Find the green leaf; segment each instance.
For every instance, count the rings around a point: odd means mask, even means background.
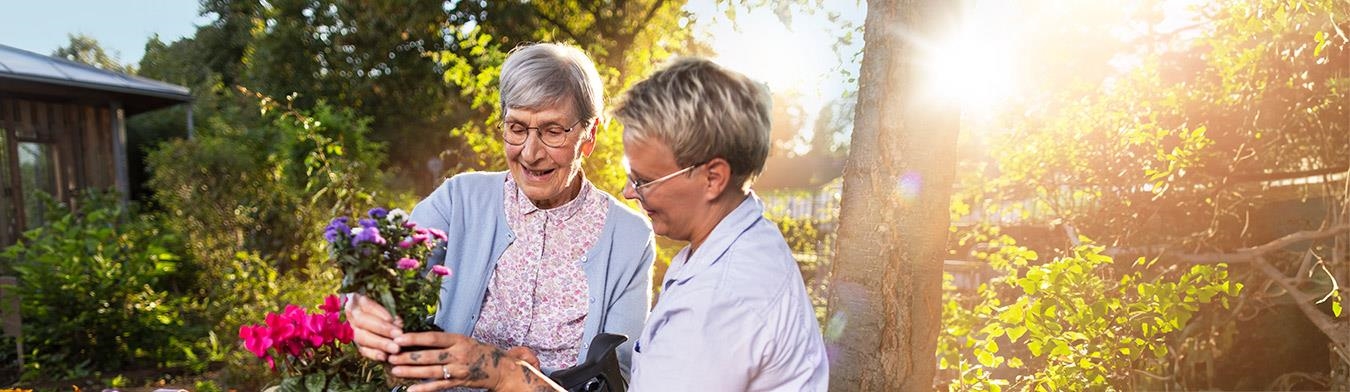
[[[1069,356],[1072,352],[1069,346],[1065,342],[1061,341],[1055,341],[1055,346],[1052,350],[1050,354],[1052,357]]]
[[[976,355],[978,362],[982,365],[987,367],[991,367],[995,365],[995,359],[993,354],[987,351],[983,350],[976,350]]]
[[[326,391],[326,375],[322,373],[314,373],[305,377],[305,390],[311,392],[321,392]]]
[[[1036,340],[1029,340],[1027,344],[1028,348],[1034,356],[1038,356],[1038,357],[1042,355],[1043,346],[1043,342]]]

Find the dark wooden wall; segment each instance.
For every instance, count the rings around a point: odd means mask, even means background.
[[[117,176],[114,150],[117,146],[114,137],[112,105],[47,101],[37,98],[0,95],[0,130],[3,130],[2,157],[0,179],[0,245],[13,243],[19,236],[26,221],[34,218],[24,216],[22,206],[35,200],[24,200],[19,177],[18,142],[48,143],[54,148],[57,187],[55,197],[73,207],[74,198],[81,190],[93,188],[104,189],[115,188]]]

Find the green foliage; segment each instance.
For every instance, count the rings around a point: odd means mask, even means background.
[[[84,34],[70,34],[68,44],[53,51],[52,56],[110,71],[132,74],[136,73],[135,66],[122,64],[119,60],[105,51],[96,39]]]
[[[149,216],[133,216],[119,204],[116,194],[90,192],[78,197],[74,211],[48,198],[49,210],[45,226],[28,231],[20,242],[7,248],[0,257],[18,276],[20,283],[16,290],[22,299],[26,360],[25,379],[71,378],[141,366],[160,366],[188,360],[194,346],[181,343],[195,341],[202,331],[187,324],[182,309],[184,301],[179,295],[186,287],[181,286],[183,245],[181,238],[162,229],[162,223]]]
[[[951,274],[946,274],[944,284],[943,332],[938,339],[939,366],[950,390],[999,390],[1010,386],[1020,390],[1108,389],[1123,390],[1157,387],[1146,374],[1169,374],[1181,355],[1177,349],[1193,339],[1212,339],[1189,326],[1196,318],[1205,314],[1205,305],[1219,304],[1228,309],[1230,299],[1239,295],[1243,284],[1229,282],[1227,265],[1195,265],[1183,272],[1152,276],[1117,265],[1111,257],[1102,254],[1102,246],[1085,244],[1049,262],[1038,263],[1038,253],[1019,246],[1009,237],[1003,236],[986,243],[990,248],[983,256],[997,277],[973,290],[958,290]],[[1142,267],[1142,258],[1132,267]]]
[[[218,346],[232,351],[225,360],[231,365],[225,378],[237,385],[260,386],[269,376],[256,370],[234,342],[235,327],[250,321],[263,309],[272,309],[283,303],[315,303],[325,295],[335,292],[341,276],[325,263],[327,259],[320,236],[323,226],[336,212],[368,208],[381,187],[382,177],[378,169],[383,157],[382,147],[365,139],[368,121],[357,117],[349,110],[336,110],[322,103],[312,110],[294,109],[292,100],[280,101],[253,93],[265,123],[256,127],[235,127],[219,117],[210,117],[193,140],[172,140],[149,155],[155,199],[171,218],[169,229],[191,240],[187,245],[189,263],[198,268],[190,307],[199,317],[195,324],[211,326],[215,336],[228,337]]]
[[[1152,374],[1179,388],[1202,388],[1224,382],[1229,370],[1212,368],[1223,361],[1239,317],[1203,317],[1205,310],[1187,317],[1187,306],[1149,297],[1188,292],[1184,289],[1208,287],[1177,279],[1199,279],[1211,287],[1229,285],[1213,300],[1223,302],[1242,281],[1254,288],[1271,281],[1293,282],[1303,290],[1326,290],[1333,315],[1340,297],[1321,273],[1266,277],[1269,272],[1236,267],[1232,276],[1176,260],[1175,255],[1189,253],[1225,253],[1263,243],[1293,232],[1343,221],[1344,184],[1289,185],[1295,179],[1327,179],[1326,174],[1346,172],[1350,164],[1350,71],[1349,3],[1337,0],[1210,1],[1194,6],[1195,25],[1172,31],[1162,25],[1166,9],[1158,2],[1135,2],[1126,8],[1090,6],[1124,11],[1111,15],[1089,12],[1087,2],[1062,12],[1040,13],[1031,34],[1022,35],[1028,59],[1057,59],[1034,68],[1032,99],[1013,103],[991,127],[1007,131],[969,139],[972,144],[988,143],[987,155],[962,163],[960,185],[952,206],[954,222],[977,233],[992,227],[1017,238],[1018,243],[1043,253],[1076,248],[1071,243],[1080,232],[1125,253],[1162,254],[1144,275],[1082,291],[1089,304],[1110,303],[1094,296],[1102,291],[1129,294],[1128,301],[1145,301],[1147,314],[1119,321],[1132,327],[1130,339],[1110,346],[1093,346],[1086,352],[1131,359],[1135,374],[1089,373],[1086,365],[1072,370],[1088,386],[1098,374],[1116,388],[1136,388]],[[990,375],[1004,380],[1010,358],[1043,360],[1034,369],[1052,369],[1044,354],[1059,347],[1055,341],[1035,340],[1041,355],[1018,352],[999,364],[999,352],[970,350],[969,357],[946,357],[948,369],[971,380]],[[990,285],[992,309],[999,310],[1021,298],[1043,295],[996,283]],[[1272,255],[1267,259],[1278,274],[1299,270],[1297,258]],[[1307,340],[1281,331],[1259,331],[1256,339]],[[1269,304],[1268,293],[1252,289],[1243,302]],[[998,251],[980,248],[993,238],[975,239],[973,253],[993,257]],[[947,311],[969,316],[981,296]],[[1108,32],[1124,28],[1145,32],[1132,39],[1119,39]],[[955,331],[984,341],[990,338],[976,329]],[[1126,67],[1106,65],[1124,56],[1138,61]],[[1165,366],[1152,357],[1157,347],[1172,363]],[[1165,336],[1166,346],[1150,342],[1146,335]],[[1004,280],[1027,281],[1029,270]],[[953,247],[952,255],[963,256],[966,244]],[[1055,389],[1066,384],[1019,384]],[[1343,271],[1342,263],[1328,262],[1330,271]],[[1144,347],[1126,345],[1135,338],[1144,339]],[[1056,316],[1072,321],[1059,305]],[[1117,265],[1112,279],[1125,279]],[[944,337],[951,348],[964,343]],[[1258,306],[1245,308],[1248,313],[1265,311]],[[1008,336],[997,341],[1006,352]],[[1020,338],[1029,351],[1032,340]],[[1168,331],[1183,325],[1182,334]]]
[[[997,177],[972,179],[966,189],[982,188],[986,191],[966,197],[977,211],[1025,202],[1032,219],[1047,222],[1061,220],[1104,242],[1129,246],[1168,243],[1192,249],[1230,250],[1268,240],[1261,231],[1249,230],[1252,215],[1279,198],[1251,197],[1250,192],[1265,192],[1268,181],[1347,171],[1350,160],[1350,122],[1350,73],[1344,65],[1350,58],[1350,38],[1345,35],[1350,4],[1334,0],[1306,1],[1267,0],[1252,2],[1217,2],[1200,5],[1199,33],[1150,36],[1117,50],[1121,53],[1138,53],[1139,65],[1124,73],[1111,72],[1046,91],[1053,95],[1009,108],[1007,112],[1021,114],[1002,124],[1012,131],[996,137],[990,149]],[[1114,23],[1160,23],[1157,10],[1144,8],[1134,16],[1138,21],[1121,20]],[[969,173],[983,174],[993,171],[971,166]]]
[[[821,219],[814,217],[800,217],[789,214],[782,205],[770,204],[765,216],[776,224],[795,257],[809,296],[815,309],[818,322],[824,326],[828,302],[828,277],[837,235],[835,231],[822,228],[836,225],[836,219]],[[776,199],[780,197],[792,197],[791,191],[764,195],[765,199]]]

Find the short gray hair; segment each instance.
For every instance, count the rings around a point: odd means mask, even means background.
[[[582,121],[598,117],[604,112],[603,85],[593,62],[586,54],[576,47],[554,43],[541,43],[519,46],[511,51],[502,66],[499,82],[499,89],[501,96],[501,111],[504,115],[509,108],[520,108],[534,110],[561,103],[566,99],[572,99],[577,115]]]
[[[627,91],[615,107],[614,116],[624,124],[624,137],[635,141],[656,140],[664,143],[672,150],[679,165],[685,166],[703,163],[715,158],[725,159],[731,166],[733,185],[745,187],[762,171],[770,149],[771,111],[772,100],[767,87],[739,73],[724,68],[709,60],[701,58],[678,58]]]

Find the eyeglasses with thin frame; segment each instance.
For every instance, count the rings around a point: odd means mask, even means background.
[[[561,125],[552,123],[546,124],[536,127],[530,127],[523,123],[512,121],[504,121],[501,126],[503,141],[508,144],[517,146],[525,144],[527,140],[531,129],[537,131],[539,140],[546,146],[556,148],[564,146],[567,141],[567,135],[579,125],[585,122],[585,119],[581,119],[568,128]]]
[[[639,180],[634,177],[629,168],[626,172],[628,186],[632,187],[639,201],[645,203],[645,190],[650,190],[652,186],[676,177],[676,176],[687,173],[696,168],[703,165],[705,163],[699,163],[682,169],[654,180],[646,181]]]

